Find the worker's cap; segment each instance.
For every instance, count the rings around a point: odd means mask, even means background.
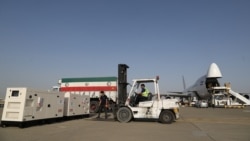
[[[104,93],[104,91],[100,91],[100,93]]]
[[[141,84],[141,86],[145,86],[145,84]]]

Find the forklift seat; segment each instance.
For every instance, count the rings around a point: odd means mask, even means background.
[[[153,95],[152,95],[151,91],[148,95],[148,101],[152,100]]]

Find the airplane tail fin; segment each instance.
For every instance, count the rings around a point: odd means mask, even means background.
[[[182,76],[183,84],[184,91],[186,89],[186,85],[185,81],[184,76]]]

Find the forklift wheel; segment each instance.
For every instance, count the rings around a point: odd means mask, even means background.
[[[174,120],[174,116],[172,112],[168,110],[165,110],[161,112],[159,119],[160,122],[165,124],[169,124],[173,122]]]
[[[117,114],[117,120],[120,122],[124,123],[128,122],[132,119],[132,115],[131,110],[127,107],[122,107],[118,109]]]

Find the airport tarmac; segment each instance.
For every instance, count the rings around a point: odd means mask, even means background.
[[[22,129],[17,127],[12,127],[0,128],[0,141],[79,141],[83,140],[90,141],[154,141],[223,141],[250,141],[250,107],[246,107],[242,109],[207,108],[181,107],[180,112],[180,119],[171,124],[163,124],[153,121],[132,121],[128,123],[120,123],[112,119],[112,114],[109,114],[109,120],[101,119],[99,120],[95,119],[96,115],[94,115],[88,118],[61,122],[57,123],[34,126]]]

